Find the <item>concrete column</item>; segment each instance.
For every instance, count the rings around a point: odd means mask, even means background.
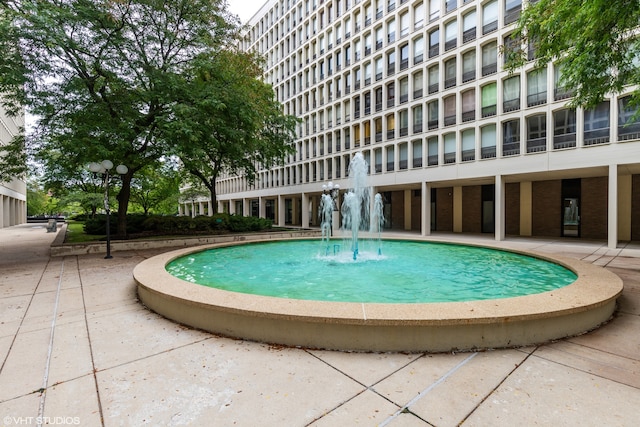
[[[278,226],[283,227],[285,226],[285,214],[286,210],[285,203],[285,197],[282,195],[278,195],[277,204],[277,212]]]
[[[412,214],[411,203],[412,199],[411,195],[412,191],[411,189],[405,189],[404,192],[404,230],[411,230],[412,226]]]
[[[232,215],[236,213],[235,204],[235,200],[231,199],[230,201],[229,199],[229,214]]]
[[[426,236],[430,235],[431,229],[431,189],[430,185],[426,182],[422,182],[421,193],[421,235]]]
[[[308,228],[309,226],[309,198],[307,193],[302,193],[302,202],[301,207],[302,211],[301,214],[302,222],[301,226],[304,228]]]
[[[266,205],[265,200],[263,197],[259,197],[259,205],[258,216],[261,218],[265,218],[266,216]]]
[[[608,248],[613,249],[617,248],[618,238],[618,168],[616,163],[609,166],[608,193]]]
[[[494,205],[495,213],[495,240],[500,241],[504,240],[505,236],[505,205],[506,205],[504,196],[505,192],[505,184],[502,175],[496,175],[495,180],[495,201],[494,199],[495,207]]]
[[[532,182],[521,182],[520,185],[520,236],[532,236]]]
[[[250,216],[251,211],[250,200],[251,199],[244,198],[243,201],[243,216],[247,217]]]

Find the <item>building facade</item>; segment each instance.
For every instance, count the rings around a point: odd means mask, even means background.
[[[592,110],[572,109],[567,106],[572,94],[558,85],[561,70],[553,64],[535,69],[533,62],[511,75],[504,68],[503,51],[517,45],[510,33],[527,1],[511,0],[269,0],[251,20],[246,49],[256,49],[266,57],[265,80],[271,84],[286,113],[303,119],[297,130],[296,151],[284,166],[260,171],[258,180],[250,187],[242,176],[222,176],[217,185],[219,211],[272,218],[277,225],[319,226],[318,209],[323,185],[330,181],[348,188],[348,163],[356,152],[362,152],[370,167],[369,181],[375,191],[384,195],[386,227],[428,235],[434,231],[469,233],[493,233],[498,241],[509,235],[577,238],[607,240],[609,247],[640,237],[640,122],[628,123],[633,112],[624,93],[609,97]],[[210,201],[196,200],[181,204],[180,213],[190,215],[211,213]]]
[[[18,179],[14,179],[10,182],[0,182],[0,228],[21,224],[26,222],[27,209],[26,200],[26,185],[25,181]],[[8,117],[0,106],[0,151],[2,146],[12,140],[21,130],[24,126],[24,117]]]

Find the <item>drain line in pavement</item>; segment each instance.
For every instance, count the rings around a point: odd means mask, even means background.
[[[63,258],[61,265],[60,275],[57,288],[52,322],[51,323],[51,330],[46,363],[41,391],[40,402],[37,420],[42,420],[44,415],[45,399],[48,383],[49,372],[52,354],[57,315],[64,269],[64,260]],[[41,427],[41,422],[37,425]]]
[[[405,412],[408,408],[419,400],[423,397],[433,389],[443,382],[456,372],[479,353],[472,353],[472,354],[459,363],[436,381],[423,390],[404,406],[386,420],[379,425],[379,427],[385,426],[400,415]]]

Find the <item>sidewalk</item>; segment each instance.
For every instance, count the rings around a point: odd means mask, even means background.
[[[589,334],[535,347],[456,354],[347,353],[288,348],[224,338],[177,325],[150,312],[137,302],[132,270],[137,263],[167,249],[113,252],[113,259],[105,260],[103,254],[49,257],[49,247],[56,233],[46,233],[44,224],[26,224],[0,230],[0,425],[162,426],[175,425],[220,426],[455,426],[461,424],[468,426],[637,426],[640,412],[640,245],[608,250],[605,244],[567,240],[508,238],[503,245],[565,255],[606,267],[620,276],[626,284],[615,319]],[[454,236],[459,241],[487,241],[483,236]]]

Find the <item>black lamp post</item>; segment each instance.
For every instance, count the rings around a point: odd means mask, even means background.
[[[110,244],[110,217],[109,194],[109,179],[110,177],[109,172],[114,166],[113,162],[109,160],[103,160],[102,162],[98,163],[93,162],[89,164],[88,169],[95,175],[99,174],[103,175],[104,191],[104,206],[106,213],[106,254],[105,259],[109,259],[112,258]],[[121,164],[116,167],[116,172],[120,175],[125,175],[128,171],[127,166]]]

